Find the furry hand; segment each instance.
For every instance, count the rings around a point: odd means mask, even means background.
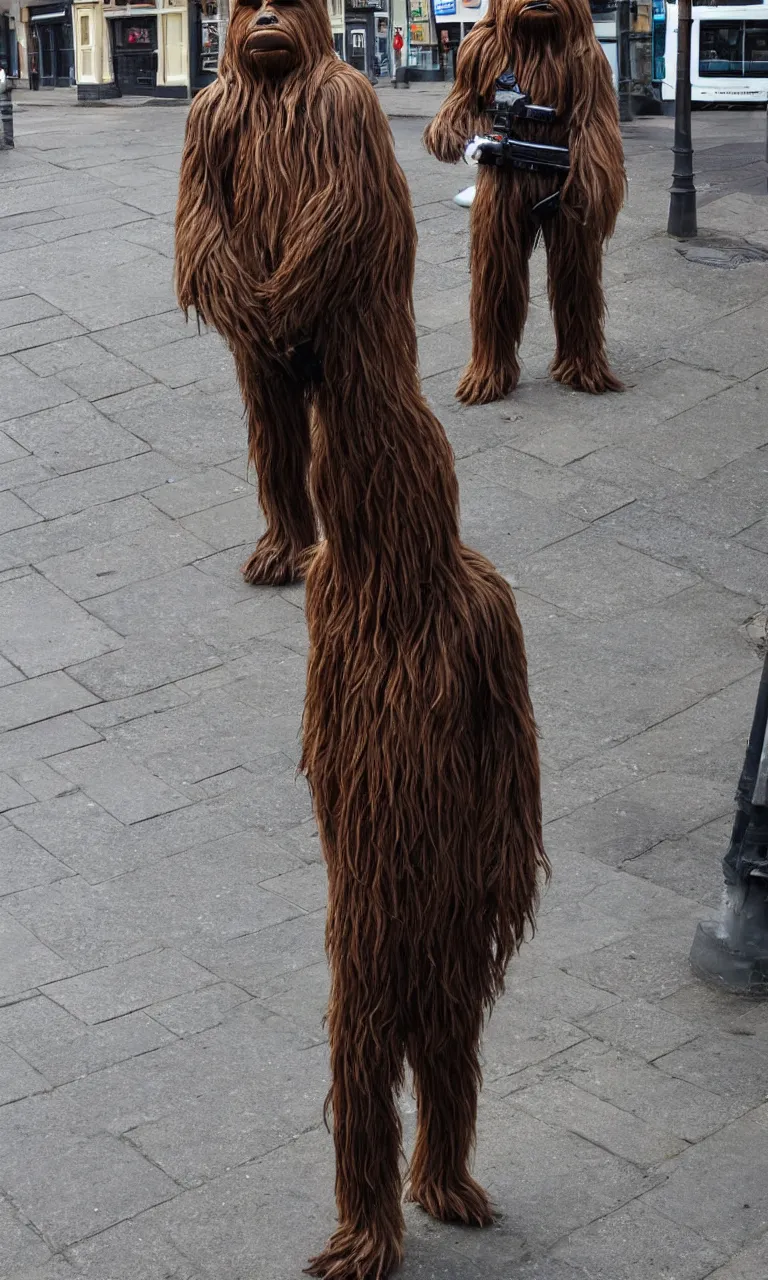
[[[427,149],[435,158],[444,163],[457,163],[463,156],[469,130],[460,130],[449,123],[439,113],[427,127],[423,136],[424,143]]]

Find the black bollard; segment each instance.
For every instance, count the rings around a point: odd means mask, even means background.
[[[13,108],[11,98],[11,88],[10,83],[4,71],[0,68],[0,148],[14,148],[13,119]]]
[[[725,883],[720,919],[699,923],[690,956],[692,966],[699,976],[723,989],[743,995],[768,997],[768,657],[766,653],[749,742],[736,796],[736,812],[729,849],[723,860]]]

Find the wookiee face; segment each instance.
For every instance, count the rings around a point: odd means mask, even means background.
[[[592,20],[588,0],[500,0],[501,19],[505,27],[513,27],[520,33],[533,38],[550,39],[585,33],[591,28]]]
[[[333,48],[326,6],[319,0],[238,0],[232,16],[227,37],[228,48],[244,70],[259,78],[281,79],[300,66],[308,67]]]

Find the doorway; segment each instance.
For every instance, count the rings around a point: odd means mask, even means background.
[[[348,32],[348,63],[363,74],[367,74],[366,30],[362,28],[354,28]]]
[[[122,95],[149,95],[155,92],[157,75],[157,20],[155,16],[137,14],[133,17],[116,19],[110,23],[112,32],[115,79]]]
[[[37,13],[32,16],[34,36],[33,52],[36,56],[36,60],[40,86],[45,87],[67,86],[73,82],[74,54],[72,32],[68,11],[62,8],[60,11]]]

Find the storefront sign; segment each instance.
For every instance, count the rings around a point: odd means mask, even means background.
[[[470,24],[475,22],[486,16],[488,9],[488,0],[434,0],[435,8],[435,18],[438,23],[457,19],[465,23]]]

